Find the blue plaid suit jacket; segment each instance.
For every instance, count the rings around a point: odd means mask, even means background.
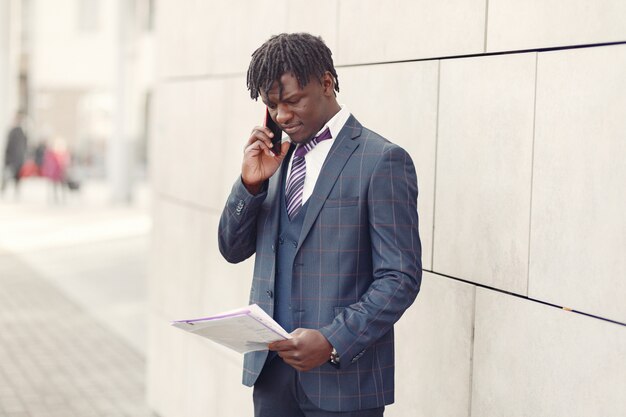
[[[341,359],[339,368],[328,363],[310,371],[298,373],[300,383],[310,400],[322,409],[332,411],[351,411],[384,406],[394,401],[394,324],[415,299],[421,285],[421,246],[418,229],[417,198],[417,181],[414,165],[407,152],[362,125],[351,115],[331,147],[309,202],[293,267],[292,296],[293,323],[295,327],[319,329],[338,352]],[[222,255],[230,262],[241,262],[256,253],[250,303],[256,303],[272,316],[274,309],[273,297],[280,197],[280,169],[269,180],[265,191],[255,196],[249,194],[239,179],[234,186],[221,216],[219,228],[219,245]],[[268,351],[247,353],[244,359],[243,384],[253,386],[264,364]]]

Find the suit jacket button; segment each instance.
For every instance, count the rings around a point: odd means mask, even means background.
[[[271,298],[273,297],[273,292],[271,290],[267,290],[266,293],[270,299]]]

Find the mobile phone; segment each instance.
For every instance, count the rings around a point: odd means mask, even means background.
[[[266,106],[265,126],[271,130],[274,135],[271,139],[272,139],[272,152],[276,155],[280,155],[281,151],[282,131],[278,125],[271,117],[268,109]]]

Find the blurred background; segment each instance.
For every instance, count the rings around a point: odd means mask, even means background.
[[[45,147],[67,155],[68,176],[77,182],[93,180],[108,181],[112,199],[117,202],[132,202],[136,185],[145,184],[146,176],[151,93],[154,83],[154,1],[141,0],[124,2],[91,0],[49,2],[33,0],[2,0],[2,123],[5,132],[13,125],[15,112],[20,111],[24,114],[23,126],[28,136],[27,161],[37,160],[37,149]]]
[[[2,180],[0,203],[0,408],[1,416],[85,416],[150,415],[145,398],[145,357],[147,346],[147,270],[151,224],[148,161],[150,110],[155,69],[154,54],[154,1],[74,0],[0,0],[0,156]]]
[[[390,417],[626,416],[626,191],[626,2],[620,0],[573,1],[569,0],[317,0],[0,0],[0,157],[3,189],[0,198],[0,417],[90,416],[237,417],[252,415],[251,390],[241,385],[241,356],[170,326],[172,320],[204,316],[247,304],[253,261],[227,265],[217,250],[217,224],[226,197],[239,172],[243,145],[252,127],[262,122],[264,106],[249,99],[245,76],[251,53],[273,33],[303,31],[321,35],[333,52],[341,89],[339,99],[363,124],[407,149],[416,165],[420,190],[419,206],[424,272],[421,294],[396,326],[396,403],[386,410]]]

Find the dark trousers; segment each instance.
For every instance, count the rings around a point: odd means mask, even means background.
[[[297,379],[297,373],[294,368],[284,363],[280,357],[275,356],[264,367],[254,386],[253,395],[255,417],[383,417],[384,407],[348,412],[332,412],[319,409],[307,397]]]

